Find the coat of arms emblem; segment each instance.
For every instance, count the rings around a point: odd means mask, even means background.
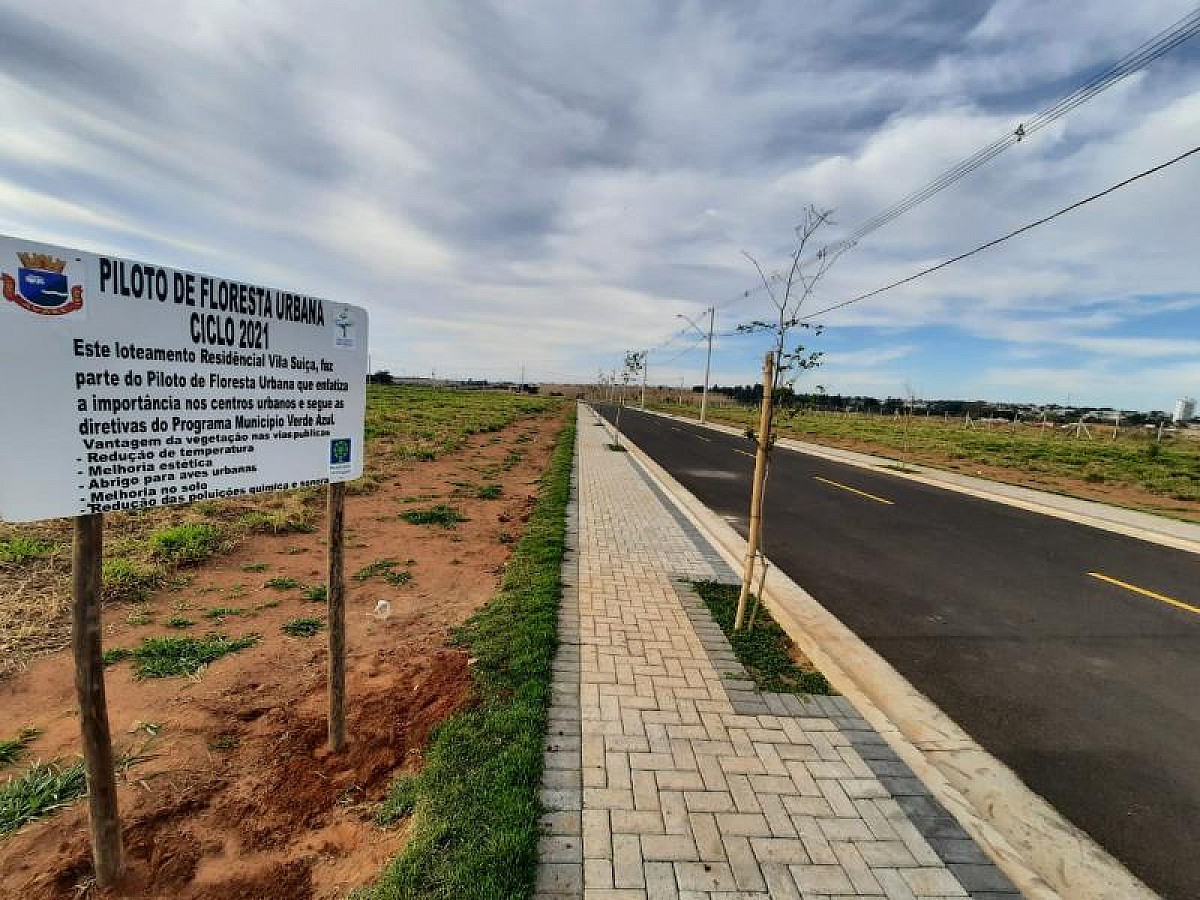
[[[17,255],[20,262],[16,278],[6,272],[0,273],[4,298],[31,312],[42,315],[63,315],[81,309],[84,301],[82,284],[71,285],[65,272],[66,262],[48,254],[21,251]]]

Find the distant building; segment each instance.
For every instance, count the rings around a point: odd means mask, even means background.
[[[1195,417],[1196,411],[1196,399],[1189,397],[1185,397],[1178,400],[1175,406],[1172,421],[1176,424],[1185,423]]]

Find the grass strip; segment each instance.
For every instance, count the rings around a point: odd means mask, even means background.
[[[777,693],[812,694],[831,695],[835,692],[821,672],[800,668],[791,657],[793,643],[786,633],[771,617],[765,606],[760,606],[754,627],[737,632],[733,629],[740,586],[710,581],[697,581],[693,586],[727,637],[737,658],[760,690]],[[753,594],[748,598],[748,607],[752,609],[755,599]]]
[[[20,777],[14,777],[0,787],[0,834],[7,834],[17,830],[27,823],[46,816],[67,805],[86,793],[87,788],[83,760],[70,765],[64,765],[58,762],[36,763]]]
[[[498,595],[460,629],[455,640],[476,659],[473,671],[479,704],[446,720],[435,732],[421,772],[399,778],[378,816],[383,823],[413,811],[410,842],[374,885],[354,895],[361,900],[392,900],[396,898],[441,898],[457,900],[529,897],[533,891],[537,862],[539,797],[553,658],[557,645],[557,621],[575,429],[572,423],[561,431],[526,531],[509,560]]]

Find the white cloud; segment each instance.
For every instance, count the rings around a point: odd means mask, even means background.
[[[365,302],[373,309],[373,353],[406,371],[455,368],[463,374],[513,373],[521,364],[587,379],[629,347],[658,344],[679,327],[674,314],[730,302],[755,281],[739,251],[749,249],[769,264],[783,257],[800,207],[810,202],[835,209],[842,231],[871,216],[1053,100],[1064,86],[1120,55],[1189,10],[1181,0],[1127,4],[1101,0],[1064,10],[1051,0],[998,0],[989,7],[941,2],[722,5],[486,3],[375,6],[190,0],[154,16],[132,0],[101,4],[60,1],[35,6],[0,5],[0,28],[8,38],[0,72],[6,139],[0,142],[0,229]],[[1186,362],[1199,329],[1191,221],[1200,163],[1187,163],[967,262],[830,316],[841,350],[828,356],[829,379],[883,392],[911,377],[931,393],[1026,391],[1058,369],[1000,366],[1000,361],[1076,352],[1086,360],[1080,381],[1159,403],[1156,365]],[[833,270],[814,307],[871,290],[1101,188],[1192,144],[1200,128],[1200,77],[1193,50],[1185,47],[1022,143],[863,243]],[[753,380],[758,364],[744,341],[721,345],[713,365],[725,382]],[[951,341],[993,341],[994,355],[942,366]],[[697,380],[698,353],[658,366],[664,381]],[[724,309],[719,329],[763,311],[757,299]],[[1128,383],[1089,376],[1118,360]]]

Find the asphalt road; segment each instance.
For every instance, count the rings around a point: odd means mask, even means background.
[[[1200,899],[1200,696],[1200,614],[1168,603],[1168,598],[1200,608],[1200,557],[1093,528],[779,448],[773,456],[763,525],[767,555],[1027,784],[1166,898]],[[625,408],[621,430],[708,506],[745,535],[753,450],[751,441]],[[1116,579],[1129,587],[1102,580],[1089,572]]]

